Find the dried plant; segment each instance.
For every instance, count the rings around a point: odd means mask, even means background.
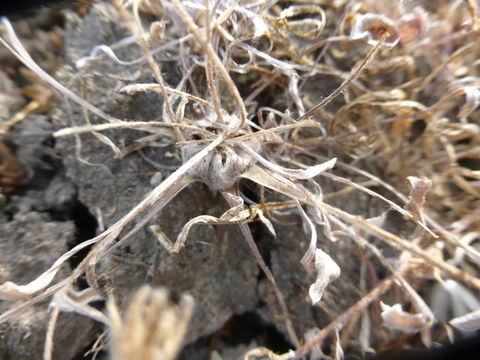
[[[188,325],[193,306],[193,299],[187,295],[183,296],[178,305],[170,302],[167,291],[160,289],[154,290],[145,285],[136,292],[128,308],[123,321],[115,303],[111,299],[107,305],[111,322],[112,342],[112,359],[121,360],[139,359],[152,360],[171,360],[175,358],[179,350]]]
[[[21,44],[8,20],[3,20],[6,39],[0,39],[26,66],[63,95],[107,122],[61,129],[55,133],[56,137],[92,133],[121,157],[128,153],[100,132],[126,128],[167,137],[181,147],[182,165],[160,183],[147,197],[107,230],[67,252],[45,272],[26,286],[8,282],[0,285],[0,299],[23,299],[42,292],[0,317],[3,322],[34,303],[54,294],[67,294],[84,271],[94,275],[94,265],[150,221],[184,188],[199,180],[222,194],[230,209],[219,216],[200,215],[187,222],[174,242],[168,239],[158,224],[149,227],[162,246],[174,253],[182,250],[192,226],[199,224],[237,224],[255,258],[275,292],[290,342],[296,347],[295,352],[277,356],[267,349],[257,349],[247,354],[245,358],[301,358],[333,333],[335,338],[334,357],[342,357],[339,331],[395,285],[412,306],[406,311],[400,303],[382,304],[381,317],[388,328],[408,333],[421,333],[422,340],[429,347],[435,314],[417,292],[417,284],[429,279],[451,278],[480,291],[478,272],[480,253],[473,244],[479,237],[478,217],[480,209],[479,171],[462,164],[478,158],[480,81],[475,72],[479,22],[474,2],[440,1],[432,11],[395,2],[391,9],[370,1],[309,4],[299,0],[292,4],[281,1],[170,1],[136,0],[112,2],[132,35],[115,44],[99,44],[90,55],[77,61],[77,66],[86,69],[101,56],[124,66],[145,61],[154,75],[156,83],[134,83],[119,89],[126,94],[153,91],[163,95],[162,121],[134,121],[118,119],[92,105],[41,70]],[[341,270],[329,254],[317,247],[317,230],[320,225],[325,236],[333,241],[345,238],[356,242],[392,274],[309,340],[293,326],[285,299],[256,245],[247,223],[259,219],[273,235],[276,229],[268,217],[270,211],[296,208],[311,234],[310,243],[301,263],[317,276],[308,293],[313,304],[319,303],[329,284],[339,276]],[[328,204],[327,196],[313,179],[319,175],[347,186],[346,191],[361,191],[375,197],[416,225],[416,231],[407,239],[385,229],[383,214],[369,220]],[[167,86],[154,55],[169,48],[181,61],[184,78],[178,86]],[[291,199],[287,201],[246,205],[240,186],[243,178]],[[314,101],[305,90],[310,77],[326,74],[340,82],[322,101]],[[80,250],[95,243],[94,247],[69,277],[50,286],[61,264]],[[163,294],[143,290],[133,303],[127,324],[144,319],[146,312],[137,309],[140,304],[166,301]],[[363,159],[382,169],[383,180],[358,167],[319,153],[331,154],[328,145],[356,160]],[[261,105],[260,94],[274,84],[287,87],[285,106],[280,109]],[[144,56],[129,62],[119,59],[115,51],[137,43]],[[399,251],[394,263],[384,257],[380,248],[369,241],[373,236]],[[327,172],[335,166],[369,180],[366,186]],[[477,312],[452,320],[451,325],[470,329],[478,327]],[[243,73],[252,77],[250,95],[241,94],[235,77]],[[75,310],[102,322],[100,315],[86,310],[85,305]],[[205,83],[187,92],[187,83],[195,84],[193,73]],[[114,338],[121,338],[116,325],[112,323]],[[311,165],[299,160],[307,158],[321,164]],[[137,223],[127,233],[123,230],[137,219]],[[421,59],[429,71],[416,66]],[[473,266],[462,266],[465,256]],[[178,342],[171,353],[163,358],[173,358]],[[335,30],[327,30],[338,19]],[[382,190],[371,190],[372,183]],[[66,305],[57,309],[68,312]],[[403,193],[411,190],[408,199]]]

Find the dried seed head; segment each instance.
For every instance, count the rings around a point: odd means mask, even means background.
[[[222,190],[232,186],[247,168],[251,164],[256,162],[253,156],[244,150],[239,144],[234,143],[229,145],[225,144],[219,146],[188,171],[189,174],[198,178],[208,185],[212,190]],[[223,114],[223,121],[221,122],[215,117],[213,113],[210,113],[202,119],[196,122],[196,125],[202,128],[215,131],[219,134],[223,133],[227,134],[238,126],[240,120],[235,115]],[[184,163],[191,158],[206,146],[202,144],[189,144],[182,147],[182,158]],[[243,144],[245,144],[257,153],[261,148],[259,139],[251,138],[243,141]],[[243,135],[251,133],[250,129],[245,127],[239,130],[235,135]]]
[[[194,167],[189,170],[190,175],[197,177],[208,185],[214,190],[220,190],[225,189],[233,185],[238,178],[252,161],[251,157],[244,153],[239,154],[230,147],[223,146],[219,146]],[[182,156],[184,163],[205,147],[201,145],[187,145],[182,148]]]

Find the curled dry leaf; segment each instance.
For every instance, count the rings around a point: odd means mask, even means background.
[[[317,233],[314,224],[300,205],[297,200],[297,206],[303,218],[306,220],[311,232],[311,237],[309,245],[306,252],[300,261],[307,271],[317,271],[317,280],[309,287],[309,295],[311,300],[314,305],[320,301],[327,286],[333,281],[339,277],[340,273],[340,269],[330,256],[321,250],[316,248],[317,238]]]
[[[409,211],[411,212],[413,216],[416,221],[422,221],[422,209],[425,202],[427,192],[430,190],[432,182],[429,178],[421,178],[413,176],[409,176],[408,179],[411,188],[410,193],[409,199],[405,207]]]
[[[375,45],[385,37],[385,40],[382,46],[390,47],[394,47],[398,42],[400,38],[399,32],[394,22],[385,16],[377,14],[364,14],[357,17],[354,25],[351,31],[351,37],[354,39],[359,39],[366,38],[371,45]]]
[[[340,268],[333,260],[329,255],[320,249],[315,249],[315,268],[317,272],[317,278],[315,282],[310,286],[309,291],[309,295],[314,305],[320,301],[327,286],[332,282],[337,279],[340,275]]]
[[[312,40],[319,37],[326,23],[326,17],[324,12],[320,6],[314,5],[293,5],[281,11],[280,17],[285,23],[287,28],[294,34],[299,37]],[[308,15],[312,16],[309,18],[303,18],[299,20],[295,19],[296,18],[309,16]]]
[[[428,324],[428,320],[426,316],[422,314],[413,314],[403,311],[401,304],[397,304],[390,306],[381,302],[382,311],[381,316],[383,320],[385,325],[390,328],[395,330],[399,330],[408,333],[415,333],[421,330]]]
[[[108,325],[110,325],[109,319],[100,311],[89,305],[90,302],[99,301],[104,300],[95,288],[88,288],[81,291],[76,291],[72,288],[69,288],[64,291],[60,291],[54,295],[50,304],[49,305],[49,309],[56,308],[63,312],[73,312],[90,318]]]
[[[232,201],[235,205],[219,217],[207,215],[200,215],[188,221],[183,227],[177,238],[175,243],[172,243],[158,225],[154,225],[150,227],[151,231],[155,234],[159,243],[169,251],[173,253],[178,253],[184,246],[191,228],[195,225],[202,224],[213,224],[217,225],[228,224],[235,224],[240,221],[251,221],[257,218],[264,224],[274,237],[276,234],[273,225],[264,215],[259,206],[251,206],[244,210],[244,202],[241,197],[230,193],[224,192],[223,195]]]

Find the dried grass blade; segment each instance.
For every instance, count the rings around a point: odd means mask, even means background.
[[[282,125],[266,129],[261,129],[256,132],[248,134],[238,136],[234,138],[226,140],[227,143],[237,142],[238,141],[242,141],[246,139],[256,137],[267,136],[273,133],[285,131],[295,129],[308,127],[317,128],[321,126],[318,122],[311,120],[306,120],[297,123]]]
[[[480,290],[480,279],[441,260],[433,257],[426,251],[416,245],[397,236],[372,224],[367,220],[359,216],[352,215],[342,210],[322,202],[311,194],[301,185],[292,183],[278,174],[274,176],[268,173],[256,166],[252,166],[241,176],[254,181],[275,191],[279,192],[299,201],[309,204],[319,209],[336,216],[356,226],[366,232],[374,234],[384,241],[394,246],[398,246],[422,258],[428,264],[445,272],[450,276],[466,283]]]
[[[261,185],[273,190],[281,193],[293,199],[297,200],[301,202],[306,202],[308,198],[307,194],[301,189],[300,189],[293,183],[279,174],[273,174],[268,172],[256,165],[251,165],[242,175],[242,177],[253,181]]]
[[[44,81],[60,92],[61,94],[66,96],[84,108],[90,111],[96,115],[110,122],[116,122],[121,120],[107,114],[84,99],[80,97],[75,93],[57,81],[38,66],[28,53],[16,35],[14,30],[11,24],[7,18],[3,17],[1,20],[4,26],[7,31],[7,35],[10,40],[12,45],[9,44],[0,36],[0,42],[16,56],[20,61],[37,75]]]
[[[215,134],[192,125],[161,122],[155,121],[119,121],[115,123],[80,126],[76,126],[62,129],[57,131],[53,135],[54,137],[58,137],[82,134],[97,131],[105,131],[111,129],[136,129],[143,131],[146,129],[151,129],[155,127],[176,128],[181,128],[195,131],[210,137],[214,136]]]
[[[318,344],[322,342],[330,333],[343,326],[351,318],[367,307],[371,303],[377,299],[383,294],[390,289],[394,282],[392,279],[386,279],[379,284],[361,299],[344,312],[335,318],[331,323],[316,334],[313,338],[308,341],[298,349],[295,351],[295,360],[299,360]]]
[[[331,169],[335,166],[336,158],[334,158],[324,163],[306,168],[307,169],[288,169],[273,163],[264,158],[249,147],[245,144],[241,144],[242,149],[248,152],[252,157],[258,161],[263,165],[271,170],[275,171],[275,172],[285,176],[297,179],[309,179],[313,178],[323,172]]]
[[[144,92],[148,91],[161,92],[162,88],[159,84],[143,83],[135,83],[137,84],[128,85],[121,88],[118,92],[129,94],[129,95],[134,94],[138,92]],[[202,105],[211,106],[207,101],[203,99],[185,92],[172,88],[165,86],[165,90],[170,94],[179,96],[184,97],[202,104]]]
[[[469,332],[471,331],[475,331],[479,329],[480,329],[480,310],[479,310],[472,312],[463,316],[458,317],[451,320],[449,322],[451,325],[460,330]]]
[[[92,239],[86,241],[76,246],[58,258],[50,268],[39,276],[36,279],[25,285],[18,285],[13,282],[8,281],[0,285],[0,300],[18,300],[29,296],[45,288],[53,279],[59,270],[61,265],[72,256],[82,249],[98,242],[108,234],[110,230],[107,231]]]
[[[412,314],[405,312],[402,308],[401,304],[396,304],[392,306],[387,305],[381,302],[382,311],[381,316],[386,326],[393,329],[402,331],[408,333],[415,333],[423,329],[427,325],[428,321],[423,314]]]

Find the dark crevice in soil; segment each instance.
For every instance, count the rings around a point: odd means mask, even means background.
[[[76,226],[76,236],[75,243],[69,244],[70,249],[83,242],[94,237],[95,237],[98,224],[96,219],[81,202],[77,201],[74,205],[71,210],[71,217],[74,222]],[[91,247],[88,247],[81,250],[76,254],[69,259],[69,262],[72,268],[76,268],[83,259],[88,253]]]
[[[271,239],[271,235],[268,230],[263,223],[259,221],[255,221],[248,224],[253,237],[262,256],[264,260],[269,268],[271,263],[270,254],[271,249],[274,245]],[[259,186],[248,180],[244,180],[241,184],[241,192],[249,199],[256,203],[260,203],[260,198],[258,188]],[[264,272],[259,272],[258,279],[264,279],[265,277]]]
[[[55,220],[60,221],[73,221],[76,227],[75,240],[67,244],[69,251],[81,243],[94,237],[95,237],[98,224],[96,218],[91,214],[86,206],[76,199],[75,201],[69,208],[62,211],[56,211],[51,209],[49,212],[50,216]],[[67,261],[71,269],[75,269],[85,257],[86,257],[92,246],[85,247],[67,260]],[[77,284],[80,289],[84,289],[89,287],[87,282],[83,278],[79,278]]]
[[[248,312],[232,316],[220,329],[213,334],[209,336],[201,338],[194,343],[185,347],[178,358],[180,360],[184,360],[189,359],[191,354],[208,349],[214,350],[215,349],[221,353],[223,348],[233,348],[242,345],[248,345],[255,342],[256,346],[263,346],[268,348],[277,353],[284,353],[292,348],[292,344],[290,344],[283,334],[278,331],[275,326],[264,321],[259,315],[254,312]]]
[[[243,344],[247,344],[254,340],[257,341],[260,346],[264,346],[278,353],[284,353],[293,347],[292,346],[283,335],[276,328],[273,324],[266,323],[254,312],[249,312],[242,314],[233,316],[217,334],[220,334],[220,340],[229,345],[232,346]]]

